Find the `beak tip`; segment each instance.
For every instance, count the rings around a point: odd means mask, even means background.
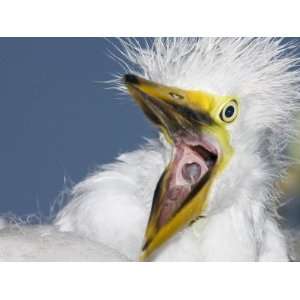
[[[132,74],[125,74],[123,78],[124,83],[127,84],[139,84],[139,81],[137,76]]]
[[[145,262],[146,260],[146,255],[145,251],[142,251],[139,257],[139,261],[141,262]]]

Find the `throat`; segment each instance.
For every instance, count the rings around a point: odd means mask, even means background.
[[[258,260],[263,232],[261,222],[265,217],[263,210],[257,211],[259,207],[244,207],[240,205],[235,205],[217,214],[205,218],[201,218],[197,220],[190,226],[185,229],[178,235],[169,241],[161,250],[155,258],[155,260],[164,261],[254,261]]]
[[[166,191],[162,200],[163,204],[158,224],[161,227],[168,222],[181,207],[186,204],[191,195],[201,189],[208,179],[208,175],[216,162],[217,158],[216,150],[210,152],[204,145],[203,141],[201,145],[198,141],[194,141],[183,139],[178,139],[175,144],[173,157],[168,167],[169,176],[165,184]]]

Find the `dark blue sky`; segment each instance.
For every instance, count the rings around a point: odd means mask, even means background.
[[[20,215],[37,212],[37,203],[44,214],[48,214],[49,206],[64,186],[64,177],[77,183],[99,164],[110,162],[120,153],[134,149],[143,142],[143,136],[154,136],[155,132],[139,110],[129,98],[124,96],[120,99],[118,92],[106,89],[107,85],[94,82],[112,79],[112,73],[121,72],[120,66],[108,57],[107,49],[112,49],[111,44],[103,38],[0,38],[0,101],[1,105],[0,116],[0,178],[1,182],[0,199],[0,213],[11,211]]]

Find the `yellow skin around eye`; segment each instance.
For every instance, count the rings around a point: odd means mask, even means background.
[[[231,123],[236,120],[239,114],[239,102],[238,98],[230,96],[231,97],[225,96],[215,96],[215,107],[216,108],[211,111],[211,115],[215,122],[220,125],[223,126],[227,124]],[[223,120],[222,118],[223,114],[228,106],[233,105],[235,109],[234,115],[228,119],[224,116]]]
[[[229,123],[233,122],[236,118],[238,114],[238,105],[236,101],[237,100],[232,100],[228,103],[227,103],[221,111],[220,116],[223,121],[227,123]],[[226,115],[226,111],[229,107],[233,107],[234,111],[232,116],[228,117]]]
[[[237,97],[229,96],[220,96],[200,91],[186,91],[185,94],[186,103],[193,109],[199,110],[203,112],[208,114],[217,125],[223,126],[234,121],[237,117],[239,113],[239,101]],[[223,120],[221,117],[223,110],[230,105],[233,105],[235,108],[235,114],[231,118],[227,120]]]

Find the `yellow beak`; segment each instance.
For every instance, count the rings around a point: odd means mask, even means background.
[[[161,129],[169,143],[173,144],[177,151],[174,157],[161,176],[154,194],[152,207],[145,235],[144,243],[140,259],[147,260],[153,252],[177,232],[200,217],[204,217],[210,189],[216,176],[225,166],[232,155],[233,150],[229,143],[229,136],[224,124],[218,119],[220,108],[232,97],[222,96],[217,96],[201,91],[189,91],[161,85],[134,75],[129,74],[124,76],[124,82],[129,92],[151,121]],[[179,172],[184,170],[185,166],[189,166],[193,173],[198,179],[190,176],[189,184],[185,184],[184,180]],[[186,136],[195,140],[199,139],[200,146],[187,141]],[[193,154],[196,146],[200,149],[201,155]],[[183,164],[185,154],[190,160]],[[203,141],[203,140],[210,141],[209,147]],[[197,173],[201,166],[202,175]],[[184,147],[180,144],[183,140]],[[186,153],[180,155],[180,151]]]

